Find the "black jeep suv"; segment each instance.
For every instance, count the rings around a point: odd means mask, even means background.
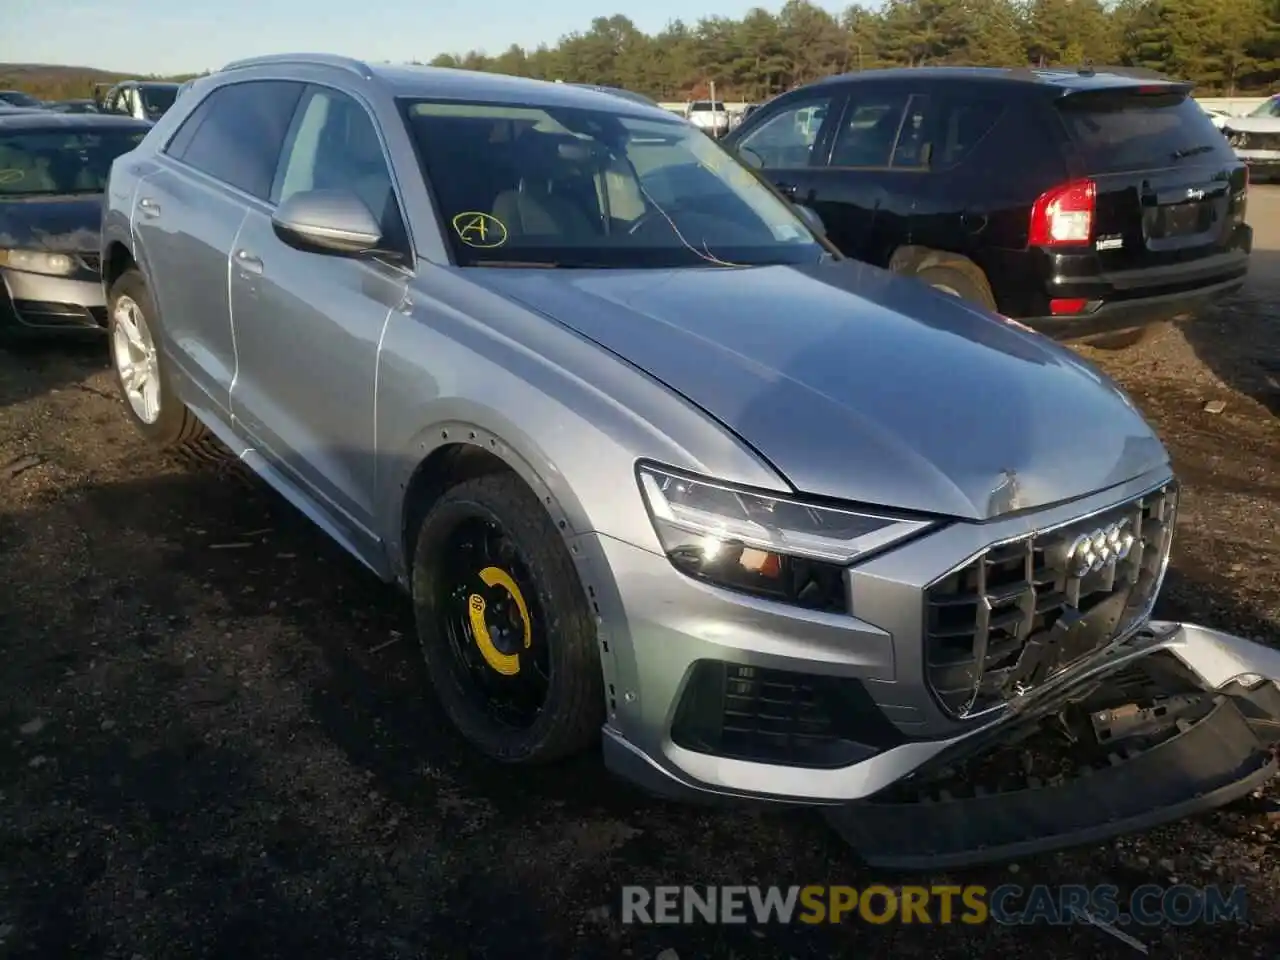
[[[1187,316],[1244,284],[1253,232],[1245,222],[1248,173],[1219,131],[1189,96],[1191,85],[1118,71],[966,68],[918,68],[869,71],[825,79],[782,95],[755,112],[725,139],[726,146],[772,181],[783,194],[819,213],[831,241],[846,255],[903,273],[994,310],[1060,340],[1131,337],[1155,322]]]

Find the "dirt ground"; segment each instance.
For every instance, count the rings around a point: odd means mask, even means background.
[[[596,757],[540,773],[509,772],[476,760],[447,727],[426,693],[405,605],[254,479],[216,464],[168,462],[142,446],[118,407],[102,349],[57,345],[0,356],[0,956],[148,959],[161,957],[486,958],[691,958],[932,957],[1129,957],[1134,950],[1096,929],[842,925],[814,928],[623,927],[618,921],[619,888],[625,884],[902,882],[869,873],[814,814],[693,809],[652,800],[606,774]],[[1259,248],[1250,287],[1217,315],[1125,351],[1094,355],[1126,386],[1159,427],[1187,484],[1172,570],[1159,613],[1216,624],[1274,644],[1280,637],[1280,192],[1258,189],[1251,204]],[[1130,931],[1161,957],[1280,957],[1280,822],[1267,819],[1265,798],[1252,798],[1231,809],[1106,846],[929,881],[987,883],[1243,883],[1250,893],[1250,924]]]

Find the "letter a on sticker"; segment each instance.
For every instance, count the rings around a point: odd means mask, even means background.
[[[480,248],[491,248],[498,247],[505,243],[508,235],[506,226],[497,218],[483,212],[464,212],[455,216],[452,221],[455,231],[462,242],[470,246]]]

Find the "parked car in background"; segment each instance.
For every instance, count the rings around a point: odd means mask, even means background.
[[[762,105],[757,103],[747,103],[738,111],[731,116],[731,129],[739,126],[757,110]]]
[[[22,91],[10,90],[0,90],[0,104],[6,104],[10,106],[32,108],[44,108],[44,102]]]
[[[1189,94],[1189,84],[1101,72],[959,68],[864,71],[821,81],[777,97],[731,134],[725,145],[762,172],[788,197],[817,211],[834,243],[849,256],[910,276],[1060,339],[1106,338],[1102,346],[1131,342],[1157,322],[1192,315],[1245,283],[1253,232],[1245,222],[1248,171]]]
[[[1274,181],[1280,178],[1280,94],[1270,98],[1244,117],[1228,117],[1223,126],[1223,132],[1238,157],[1248,165],[1254,182]]]
[[[75,114],[96,113],[101,112],[98,104],[93,99],[71,99],[59,101],[53,101],[45,104],[45,108],[54,112]]]
[[[1275,94],[1259,104],[1245,116],[1252,118],[1276,118],[1280,117],[1280,94]]]
[[[104,295],[100,274],[100,230],[104,187],[113,160],[138,145],[152,125],[124,117],[61,114],[50,111],[32,111],[0,117],[0,336],[101,330],[105,325]]]
[[[685,110],[685,119],[704,132],[717,139],[728,133],[730,124],[729,115],[722,101],[697,100],[691,102]]]
[[[476,750],[507,764],[547,763],[603,742],[608,766],[662,793],[827,805],[884,860],[948,859],[1030,852],[1149,825],[1244,796],[1275,771],[1267,733],[1280,652],[1200,626],[1148,622],[1169,558],[1179,491],[1165,449],[1127,396],[1069,350],[921,284],[842,257],[773,191],[706,136],[662,111],[575,86],[479,73],[295,55],[239,61],[201,81],[111,173],[103,238],[113,360],[126,414],[153,444],[173,448],[220,441],[371,570],[409,592],[428,675],[445,713]],[[976,797],[973,805],[913,802],[959,761],[1020,741],[1044,719],[1080,739],[1138,695],[1155,705],[1132,754],[1106,740],[1090,780]],[[1168,713],[1175,692],[1215,713]],[[907,801],[879,800],[901,784]]]
[[[1231,115],[1227,112],[1219,109],[1206,107],[1197,100],[1196,103],[1214,126],[1221,130]]]
[[[99,99],[101,112],[120,114],[154,122],[160,118],[174,104],[181,84],[171,82],[136,80],[128,80],[110,87]]]

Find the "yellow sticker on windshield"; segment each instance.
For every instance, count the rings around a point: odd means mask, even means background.
[[[491,215],[479,212],[464,212],[455,216],[452,221],[455,231],[463,243],[476,248],[494,248],[502,246],[508,238],[508,231],[502,221]]]
[[[14,183],[24,179],[25,173],[22,169],[9,168],[7,169],[0,169],[0,184]]]

